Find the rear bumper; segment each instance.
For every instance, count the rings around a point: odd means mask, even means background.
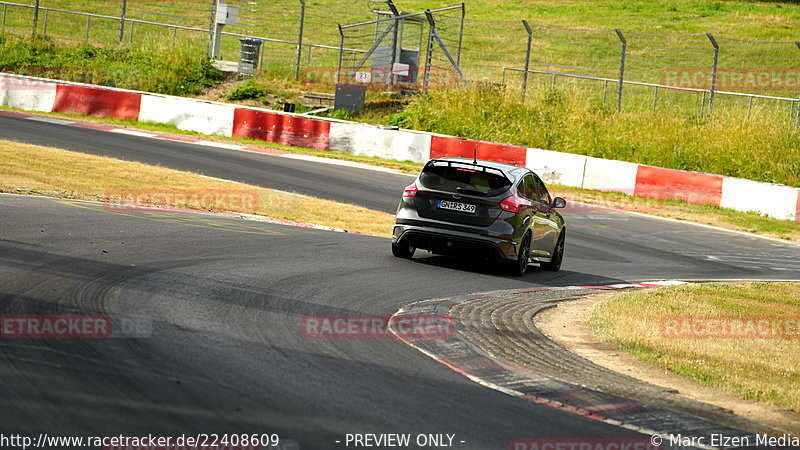
[[[500,260],[516,260],[517,246],[516,242],[481,234],[445,229],[427,225],[416,221],[412,224],[399,221],[395,225],[393,232],[392,243],[404,245],[409,242],[415,248],[429,250],[435,253],[454,256],[473,257]]]

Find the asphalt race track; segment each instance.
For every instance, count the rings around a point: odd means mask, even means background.
[[[153,434],[167,436],[203,433],[275,433],[303,448],[344,448],[347,433],[410,433],[455,434],[455,448],[506,448],[514,438],[639,437],[636,433],[486,389],[393,338],[325,339],[304,336],[300,323],[306,315],[387,315],[415,300],[493,290],[542,286],[595,285],[669,279],[800,279],[800,248],[781,242],[597,208],[571,207],[565,211],[569,231],[564,266],[557,275],[533,269],[520,280],[488,267],[424,254],[410,261],[392,258],[387,239],[293,227],[207,214],[148,212],[113,213],[94,203],[0,194],[0,314],[102,314],[145,326],[130,335],[109,339],[0,339],[0,433],[104,436]],[[391,213],[410,177],[262,155],[206,148],[0,116],[0,137],[140,161],[271,187],[346,201]]]

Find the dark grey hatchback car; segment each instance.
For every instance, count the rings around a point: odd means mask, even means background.
[[[552,199],[545,185],[537,175],[529,169],[494,162],[456,158],[429,160],[413,184],[405,188],[397,213],[393,232],[392,251],[396,257],[411,258],[417,248],[440,254],[490,259],[507,264],[514,275],[524,275],[529,261],[538,262],[543,270],[559,271],[563,259],[566,230],[564,218],[555,209],[566,207],[566,201],[559,197]]]

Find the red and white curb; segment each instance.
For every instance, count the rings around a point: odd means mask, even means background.
[[[614,191],[647,198],[678,199],[694,204],[718,206],[746,212],[753,211],[783,220],[800,221],[800,188],[711,174],[670,169],[509,144],[481,141],[437,134],[281,112],[196,99],[178,97],[12,74],[0,73],[0,105],[27,111],[52,112],[115,118],[174,125],[181,130],[226,137],[243,137],[286,145],[420,163],[426,163],[430,158],[453,157],[474,157],[526,167],[538,173],[545,182],[604,191]]]
[[[396,333],[392,324],[402,316],[435,315],[444,315],[454,324],[451,314],[452,308],[467,302],[533,292],[560,291],[590,292],[602,290],[674,286],[687,283],[676,280],[660,281],[593,286],[542,287],[496,291],[439,299],[426,300],[412,303],[401,308],[390,318],[389,328],[397,338],[439,363],[481,385],[509,395],[651,436],[659,436],[668,442],[671,435],[709,436],[713,433],[722,433],[726,436],[748,436],[745,432],[716,424],[700,418],[584,387],[570,384],[517,366],[493,357],[472,343],[459,332],[445,339],[406,338]],[[544,302],[542,310],[556,304]],[[701,445],[698,447],[710,449],[715,447]]]

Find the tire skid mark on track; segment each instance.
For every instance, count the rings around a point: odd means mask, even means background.
[[[558,380],[495,358],[470,342],[458,332],[443,340],[430,340],[401,336],[393,326],[400,317],[408,315],[446,315],[452,322],[451,309],[465,302],[531,292],[550,291],[592,291],[650,287],[660,287],[685,284],[681,281],[667,280],[650,282],[617,284],[604,286],[576,286],[535,288],[504,290],[446,298],[418,301],[402,307],[390,318],[389,327],[395,337],[429,357],[480,385],[526,400],[645,434],[660,436],[667,441],[671,435],[709,436],[713,433],[721,433],[727,436],[753,436],[747,432],[716,424],[707,420],[634,400]],[[716,447],[700,444],[699,448],[712,449]],[[552,307],[554,302],[541,309]]]

